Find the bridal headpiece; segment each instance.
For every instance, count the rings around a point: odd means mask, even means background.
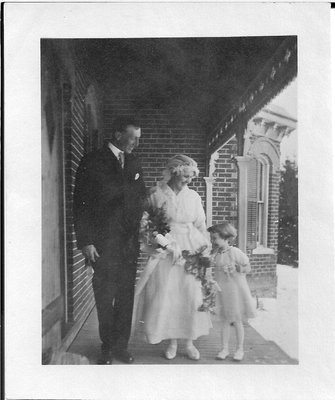
[[[181,154],[177,154],[169,159],[166,166],[165,170],[163,172],[163,177],[164,181],[168,182],[174,174],[179,175],[190,174],[194,173],[194,176],[199,176],[199,170],[196,161],[189,157],[185,155]]]

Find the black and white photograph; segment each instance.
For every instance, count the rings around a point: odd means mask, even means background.
[[[148,364],[202,363],[294,364],[298,362],[297,315],[298,252],[297,75],[297,38],[293,36],[262,37],[110,39],[41,39],[42,153],[42,301],[43,363]]]
[[[333,399],[334,387],[331,371],[335,365],[334,271],[333,144],[331,132],[330,25],[328,4],[262,3],[141,3],[5,3],[4,8],[4,170],[5,192],[4,357],[6,365],[6,399],[165,399],[328,400]]]

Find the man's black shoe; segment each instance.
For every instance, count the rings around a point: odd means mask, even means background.
[[[114,350],[112,354],[114,358],[124,363],[129,364],[133,363],[134,361],[134,357],[126,350]]]
[[[100,365],[108,365],[112,364],[112,358],[111,351],[109,350],[102,350],[101,353],[101,357],[98,359],[97,364]]]

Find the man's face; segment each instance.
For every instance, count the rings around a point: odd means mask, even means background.
[[[117,132],[116,136],[117,140],[117,143],[119,148],[126,153],[130,154],[134,149],[134,148],[138,147],[139,143],[138,128],[132,125],[128,125],[124,132]]]

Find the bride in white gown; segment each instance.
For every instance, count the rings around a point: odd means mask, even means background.
[[[194,190],[189,189],[188,185],[198,173],[197,163],[192,159],[184,155],[176,155],[169,160],[165,171],[167,177],[152,190],[149,201],[153,207],[160,208],[165,205],[169,225],[171,229],[170,234],[174,241],[173,251],[160,252],[155,251],[150,257],[136,286],[134,312],[134,329],[138,320],[144,322],[144,330],[146,338],[149,343],[155,344],[167,339],[171,340],[165,352],[166,358],[172,359],[176,356],[178,343],[176,339],[186,339],[186,355],[193,360],[199,360],[200,354],[192,342],[200,336],[207,335],[212,325],[208,313],[197,311],[202,302],[201,283],[192,276],[184,271],[185,260],[180,258],[182,250],[194,251],[205,245],[209,245],[208,235],[206,229],[205,216],[200,197]]]

